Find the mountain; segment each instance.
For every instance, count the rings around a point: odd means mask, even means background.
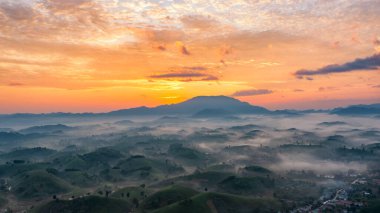
[[[243,102],[233,98],[225,96],[199,96],[177,104],[165,105],[160,106],[152,108],[143,107],[121,110],[111,112],[106,114],[111,115],[154,115],[173,114],[177,114],[192,115],[207,109],[210,110],[216,110],[229,112],[235,114],[266,114],[270,113],[270,111],[262,107],[250,105],[249,103]]]
[[[54,150],[42,147],[35,147],[33,148],[25,148],[17,149],[5,154],[0,155],[0,159],[20,159],[24,160],[37,159],[43,159],[43,158],[51,156],[57,152]]]
[[[206,118],[219,117],[223,117],[230,116],[232,113],[229,111],[228,111],[221,109],[203,109],[192,116],[192,117],[197,118]]]
[[[76,128],[60,124],[55,124],[57,125],[51,125],[35,126],[20,130],[19,132],[24,134],[37,133],[42,133],[40,134],[47,133],[57,133],[72,130]]]
[[[360,105],[354,105],[342,108],[336,108],[330,111],[331,114],[344,115],[380,115],[380,103],[376,103],[378,104]]]
[[[241,114],[279,115],[286,116],[297,116],[308,113],[327,113],[343,115],[380,115],[380,104],[362,105],[355,105],[342,108],[337,108],[330,110],[305,110],[301,111],[297,110],[281,110],[271,111],[263,107],[252,105],[227,96],[198,96],[177,104],[163,105],[155,107],[145,107],[145,106],[134,108],[124,109],[103,113],[66,113],[30,114],[24,113],[4,115],[0,115],[0,119],[6,120],[8,124],[21,124],[25,125],[33,123],[42,123],[46,126],[37,127],[28,130],[40,132],[40,130],[45,131],[47,129],[62,131],[67,131],[71,127],[67,127],[56,125],[57,121],[65,121],[69,122],[80,121],[92,121],[99,118],[104,118],[130,116],[162,116],[169,116],[182,115],[198,117],[223,117]],[[47,117],[50,125],[46,125],[46,121]]]
[[[25,141],[34,139],[44,137],[44,135],[40,134],[32,133],[34,134],[23,134],[16,132],[0,132],[0,144],[7,141],[7,142],[12,141],[12,142],[19,141]]]

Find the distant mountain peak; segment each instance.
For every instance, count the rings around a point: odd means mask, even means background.
[[[215,108],[217,109],[204,109],[198,112],[191,117],[199,118],[206,117],[204,118],[211,117],[221,117],[228,116],[232,113],[223,109]]]
[[[231,97],[222,95],[217,95],[219,96],[196,96],[187,100],[187,101],[202,100],[211,100],[209,99],[218,100],[229,100],[240,101]]]
[[[239,100],[228,96],[218,95],[220,96],[197,96],[189,99],[183,102],[187,102],[202,101],[224,101],[239,102],[244,103]]]
[[[124,115],[170,115],[181,114],[192,115],[203,110],[208,109],[217,109],[232,113],[233,114],[258,114],[269,113],[270,111],[262,107],[250,105],[249,103],[238,100],[231,97],[225,96],[197,96],[176,104],[164,105],[159,106],[152,108],[138,108],[122,110],[111,112],[111,114]]]
[[[238,105],[253,106],[249,104],[249,103],[241,101],[231,97],[225,96],[219,95],[221,96],[197,96],[189,99],[185,101],[174,105],[184,105],[189,104],[200,105],[204,108],[202,109],[211,108],[223,108],[223,106],[228,105]]]

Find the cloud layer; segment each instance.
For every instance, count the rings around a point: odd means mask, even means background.
[[[297,77],[310,76],[319,75],[323,75],[335,73],[339,73],[356,71],[360,71],[377,70],[380,68],[380,54],[376,54],[374,55],[369,57],[363,58],[359,58],[353,61],[345,63],[340,65],[336,64],[329,65],[316,70],[305,70],[305,69],[297,71],[295,74]]]

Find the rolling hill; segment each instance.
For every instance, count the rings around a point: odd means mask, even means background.
[[[278,212],[281,208],[281,204],[277,201],[270,199],[257,198],[255,199],[231,195],[227,194],[213,193],[203,193],[184,200],[180,201],[168,206],[159,209],[153,212],[156,213],[175,213],[179,212],[184,213],[191,213],[195,212],[200,213],[212,213],[216,212],[225,213],[229,212],[242,213],[249,213],[254,212],[258,213],[273,212]]]

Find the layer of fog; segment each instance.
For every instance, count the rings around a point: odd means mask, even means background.
[[[270,168],[277,171],[296,170],[310,170],[322,173],[341,172],[346,172],[351,169],[361,171],[366,170],[366,165],[359,162],[326,161],[306,154],[290,155],[272,155],[256,150],[262,147],[269,147],[276,148],[284,144],[318,145],[324,142],[328,136],[341,135],[345,138],[344,144],[338,146],[357,147],[378,142],[380,138],[377,134],[380,130],[380,123],[379,119],[363,117],[349,117],[318,113],[301,116],[242,116],[238,119],[233,120],[213,119],[195,119],[187,117],[146,117],[140,118],[132,117],[124,117],[108,119],[88,120],[73,120],[67,119],[39,120],[32,125],[32,121],[19,125],[15,122],[8,126],[2,122],[1,127],[11,128],[15,131],[35,125],[64,124],[75,128],[69,131],[48,134],[38,139],[26,140],[13,144],[2,141],[0,149],[5,152],[15,148],[28,147],[45,147],[57,150],[64,150],[67,146],[75,145],[89,152],[99,147],[112,146],[119,143],[128,143],[135,145],[134,137],[146,137],[148,141],[152,138],[169,139],[177,139],[186,146],[214,156],[221,163],[225,162],[240,166],[264,163]],[[249,151],[252,146],[252,152],[242,153],[226,151],[226,147],[238,147],[247,146]],[[226,139],[216,140],[209,140],[213,136],[225,136]],[[341,122],[336,125],[320,125],[324,122]],[[259,132],[257,136],[245,137],[252,131]],[[246,129],[243,125],[256,125]],[[267,162],[266,158],[272,158],[273,162]],[[143,150],[136,153],[130,154],[144,154]],[[369,130],[372,134],[365,134]],[[258,154],[268,155],[263,157]],[[259,161],[260,157],[264,160]]]

